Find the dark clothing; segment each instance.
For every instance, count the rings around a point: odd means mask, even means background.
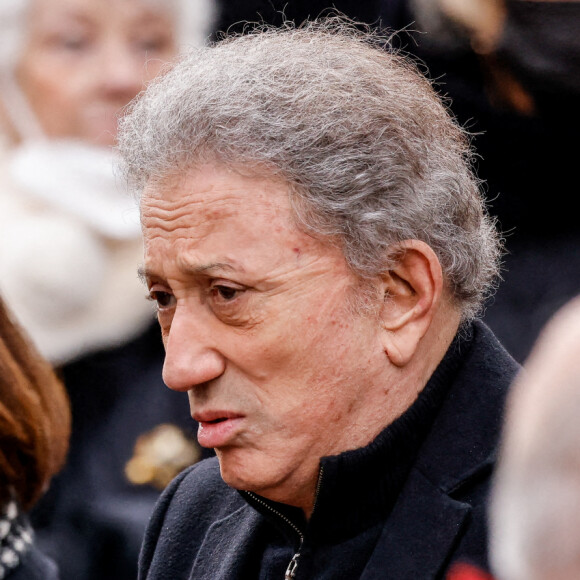
[[[332,2],[325,0],[245,0],[241,2],[234,0],[219,0],[217,4],[218,8],[218,16],[215,31],[231,30],[242,31],[246,22],[262,21],[278,26],[282,24],[286,19],[299,24],[308,19],[313,19],[331,10],[340,11],[352,18],[364,22],[377,22],[380,10],[381,0],[367,0],[363,2],[352,0],[336,0]],[[389,5],[382,10],[382,21],[390,24],[393,20],[401,0],[389,0]]]
[[[442,578],[451,561],[465,557],[487,568],[485,506],[501,423],[505,393],[519,367],[484,324],[478,323],[456,339],[420,396],[410,408],[364,448],[323,459],[319,492],[311,520],[307,523],[298,510],[229,488],[221,479],[217,459],[205,460],[178,476],[159,500],[147,530],[140,557],[140,579],[212,579],[281,578],[301,544],[295,578],[427,579]]]
[[[58,570],[55,563],[37,548],[34,537],[34,532],[30,524],[28,514],[23,511],[16,497],[12,497],[0,507],[0,578],[12,580],[59,580]]]
[[[196,447],[196,424],[191,418],[186,394],[171,391],[163,383],[161,374],[164,354],[159,328],[156,321],[144,334],[132,341],[116,348],[97,352],[70,363],[61,370],[71,400],[73,423],[70,451],[65,469],[54,478],[48,493],[33,510],[33,521],[39,547],[58,563],[62,580],[129,580],[136,577],[138,554],[145,528],[160,491],[149,483],[137,484],[130,481],[125,474],[125,466],[134,454],[136,441],[163,423],[178,427]],[[204,449],[205,456],[214,453]]]
[[[33,546],[23,558],[19,566],[12,571],[6,576],[6,580],[59,580],[59,576],[57,567],[55,563],[41,552],[37,548]]]

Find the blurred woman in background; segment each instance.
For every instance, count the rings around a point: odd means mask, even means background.
[[[37,549],[34,543],[34,535],[27,517],[28,512],[46,491],[53,476],[63,466],[68,446],[70,427],[70,415],[69,404],[63,384],[57,378],[50,365],[37,351],[19,327],[11,319],[4,304],[0,299],[0,548],[0,578],[12,580],[51,580],[58,577],[55,564]]]
[[[170,424],[174,436],[184,435],[189,443],[182,457],[172,458],[175,471],[200,455],[193,436],[194,426],[179,397],[164,387],[161,378],[163,350],[152,307],[136,274],[143,255],[137,204],[127,196],[115,173],[117,118],[123,107],[187,45],[202,45],[213,30],[214,1],[208,0],[0,0],[0,272],[0,292],[42,355],[54,365],[64,382],[72,405],[73,431],[67,465],[32,514],[39,545],[59,563],[63,579],[131,578],[145,523],[159,491],[157,464],[137,471],[132,457],[139,437],[168,432],[157,427]]]
[[[3,274],[0,286],[6,299],[44,355],[54,364],[63,364],[97,349],[123,343],[139,334],[152,320],[151,308],[146,303],[134,270],[141,257],[140,228],[135,204],[125,193],[114,172],[117,114],[178,52],[180,45],[202,43],[208,33],[209,0],[24,0],[4,0],[0,7],[0,243],[0,264]]]

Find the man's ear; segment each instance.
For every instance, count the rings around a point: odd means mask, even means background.
[[[430,246],[420,240],[407,240],[402,243],[397,265],[382,276],[383,304],[380,315],[383,328],[383,347],[390,361],[397,366],[404,366],[412,359],[422,338],[428,331],[443,290],[443,277],[440,262]]]

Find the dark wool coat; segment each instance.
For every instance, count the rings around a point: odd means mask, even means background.
[[[31,550],[25,554],[19,566],[8,573],[5,580],[58,580],[60,578],[56,564],[51,559],[47,557],[34,546]]]
[[[443,578],[450,564],[458,559],[468,560],[487,568],[486,502],[502,421],[502,411],[507,390],[519,368],[484,324],[476,323],[473,329],[473,338],[455,351],[456,369],[433,418],[432,425],[423,439],[398,491],[387,517],[380,521],[364,562],[360,579],[421,580]],[[276,554],[272,544],[278,549],[280,536],[266,515],[250,505],[239,492],[227,486],[221,479],[217,459],[213,458],[204,461],[185,471],[166,489],[153,514],[142,546],[139,569],[139,580],[210,580],[259,578],[258,569],[266,547],[268,554]],[[343,563],[348,561],[348,542],[332,544],[327,541],[319,543],[320,555],[317,565],[297,569],[296,578],[346,578]],[[335,506],[333,517],[339,515],[347,522],[358,515],[347,500]],[[285,556],[290,560],[295,547],[289,546]],[[362,491],[369,478],[359,477]]]

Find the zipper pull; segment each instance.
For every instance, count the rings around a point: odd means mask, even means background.
[[[296,552],[298,553],[295,553],[290,562],[286,570],[285,575],[285,580],[292,580],[295,576],[296,571],[298,564],[298,560],[300,556],[300,552]]]

